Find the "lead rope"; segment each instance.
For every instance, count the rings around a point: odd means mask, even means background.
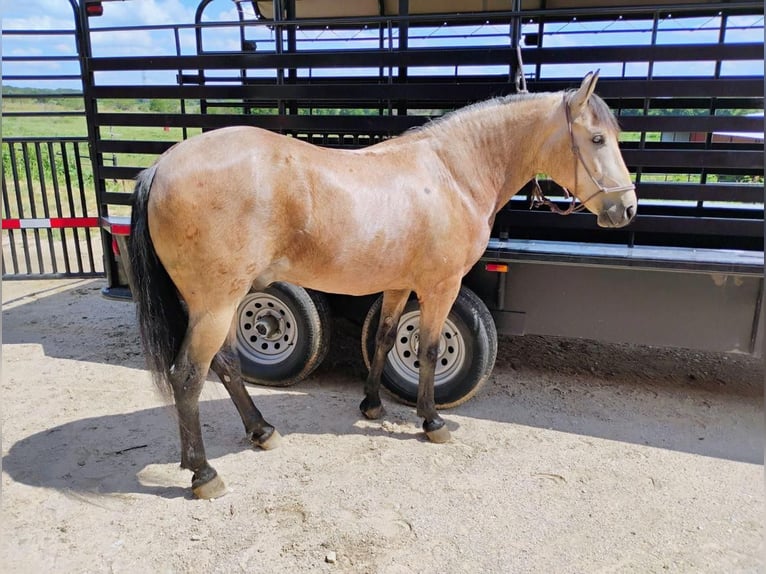
[[[537,176],[534,177],[534,188],[531,193],[530,204],[530,209],[535,209],[543,205],[547,205],[552,211],[561,215],[567,215],[573,212],[573,208],[572,204],[567,210],[562,210],[545,196],[539,183]],[[522,94],[529,93],[527,88],[526,79],[523,70],[523,64],[522,53],[519,43],[516,47],[517,67],[515,75],[515,82],[516,92]],[[567,122],[570,123],[570,114],[568,104],[565,99],[565,104],[567,108]],[[570,196],[570,192],[565,188],[563,189],[568,200]],[[572,133],[571,128],[569,124],[570,138]]]
[[[519,44],[517,43],[516,47],[517,65],[517,69],[515,75],[515,82],[516,92],[525,94],[528,93],[526,83],[526,79],[523,70],[522,52]]]

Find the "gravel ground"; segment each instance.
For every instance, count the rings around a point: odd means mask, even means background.
[[[487,387],[471,401],[445,414],[454,441],[440,446],[424,441],[413,409],[389,400],[383,421],[362,421],[357,410],[364,371],[355,326],[338,320],[331,354],[311,379],[288,389],[249,388],[255,402],[285,438],[280,449],[267,452],[251,449],[225,389],[211,376],[201,406],[208,456],[232,491],[214,502],[190,498],[190,473],[179,469],[178,435],[172,412],[155,393],[138,347],[132,306],[99,297],[100,281],[19,281],[3,283],[2,454],[2,532],[0,559],[3,572],[229,572],[278,573],[315,572],[426,573],[760,572],[764,566],[763,362],[749,357],[537,337],[501,338],[497,367]]]

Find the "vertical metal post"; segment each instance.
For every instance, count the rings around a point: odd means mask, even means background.
[[[15,230],[9,228],[7,231],[9,239],[12,268],[14,274],[18,274],[19,272],[17,253],[16,251]],[[2,176],[2,194],[3,206],[6,218],[12,218],[12,213],[10,208],[9,191],[6,182],[5,172]],[[6,262],[4,257],[2,258],[3,274],[6,274]],[[10,142],[7,146],[11,147]],[[18,235],[22,235],[20,231]]]
[[[27,192],[31,216],[34,220],[38,217],[38,213],[34,194],[33,181],[31,172],[29,148],[27,142],[22,142],[22,155],[24,162],[25,173],[27,184]],[[37,227],[31,230],[35,243],[37,257],[38,269],[40,273],[44,273],[44,265],[42,257],[42,252],[40,238],[40,231]]]
[[[727,22],[727,16],[723,14],[720,15],[721,20],[719,28],[718,44],[721,46],[725,43],[725,37]],[[714,71],[714,78],[719,79],[721,75],[722,61],[719,56],[716,60]],[[714,116],[717,109],[717,100],[714,96],[710,98],[709,115]],[[707,132],[705,139],[705,150],[711,149],[713,141],[713,132]],[[702,167],[700,175],[700,184],[706,184],[708,177],[708,168]],[[700,199],[697,203],[696,207],[701,211],[704,206],[704,200]]]
[[[398,4],[399,26],[398,24],[399,36],[398,49],[401,53],[407,51],[408,47],[409,23],[409,0],[399,0]],[[406,66],[399,66],[398,71],[398,83],[407,83],[408,70]],[[407,115],[407,106],[406,102],[398,102],[397,109],[398,115]]]
[[[650,45],[655,47],[657,39],[659,19],[660,14],[659,11],[654,11],[653,18]],[[648,117],[650,109],[650,97],[645,95],[643,107],[643,115]],[[651,81],[653,78],[654,60],[650,60],[648,63],[647,72],[647,80]],[[646,146],[646,132],[642,131],[639,138],[639,150],[644,150]],[[636,177],[635,182],[637,187],[640,183],[643,169],[640,165],[636,170]]]
[[[43,210],[43,218],[50,218],[51,215],[49,207],[43,162],[44,161],[42,148],[40,141],[34,142],[35,150],[35,155],[37,162],[37,175],[39,180],[40,186],[41,201]],[[54,245],[53,237],[54,231],[48,227],[45,231],[47,237],[52,269],[54,274],[58,272],[58,267],[56,259],[56,251]],[[53,171],[53,162],[51,161],[51,165],[52,175],[55,176],[55,171]]]
[[[180,40],[179,29],[176,25],[173,30],[174,30],[174,37],[175,43],[176,55],[180,57],[181,55],[181,47]],[[186,109],[185,100],[182,96],[179,101],[180,105],[180,109],[182,116],[186,116]],[[178,68],[178,84],[183,86],[182,74],[183,76],[183,70]],[[182,135],[183,139],[187,139],[188,135],[188,130],[186,125],[182,125]]]
[[[108,206],[104,196],[106,191],[101,169],[103,157],[100,152],[101,144],[100,130],[96,123],[96,117],[98,113],[97,99],[93,94],[93,89],[95,85],[95,75],[90,66],[90,62],[93,56],[88,17],[86,11],[86,4],[82,2],[79,9],[78,48],[83,84],[83,89],[89,145],[89,152],[96,196],[98,215],[108,215]],[[109,255],[111,246],[110,235],[102,229],[100,235],[102,246],[103,265],[109,286],[113,284],[113,271],[110,264]],[[87,214],[79,144],[74,143],[75,163],[77,169],[83,215]],[[87,240],[87,248],[91,272],[95,272],[90,230],[86,228],[84,232]]]
[[[18,163],[15,146],[12,142],[9,146],[11,168],[13,177],[17,211],[20,219],[24,219],[24,211],[19,180]],[[18,231],[22,241],[22,250],[26,267],[26,273],[31,275],[31,264],[29,256],[29,246],[26,231],[22,229]]]
[[[78,179],[78,185],[80,192],[81,208],[83,217],[88,217],[88,212],[85,194],[79,142],[74,142],[76,172]],[[110,280],[109,285],[112,285],[111,280],[111,270],[106,257],[109,249],[111,249],[111,243],[109,240],[111,236],[102,230],[101,233],[105,269],[110,269],[107,276]],[[91,233],[90,228],[85,228],[84,231],[86,239],[86,245],[90,267],[90,272],[95,272],[95,267]],[[92,166],[95,174],[96,166]]]
[[[273,0],[274,29],[275,39],[275,52],[279,55],[283,54],[283,28],[281,24],[283,17],[282,0]],[[276,70],[276,81],[277,85],[284,85],[284,70],[280,65]],[[284,99],[277,99],[277,109],[278,115],[284,115],[286,111]]]
[[[55,160],[55,154],[53,142],[48,141],[47,145],[50,161],[56,213],[57,217],[63,217],[61,198],[58,177],[58,167]],[[63,254],[65,270],[67,274],[71,274],[71,269],[67,241],[67,228],[60,229],[62,244],[62,254]]]
[[[202,16],[205,9],[212,0],[202,0],[198,6],[195,13],[195,34],[197,55],[202,55],[204,52],[202,33]],[[200,102],[200,114],[206,114],[208,109],[207,99],[201,97]],[[204,85],[206,80],[205,77],[205,70],[200,68],[198,71],[198,76],[197,81],[199,85]]]
[[[297,50],[297,33],[295,21],[297,16],[296,9],[295,0],[283,0],[285,3],[286,18],[289,23],[287,30],[287,50],[289,54],[295,54]],[[295,83],[297,80],[297,68],[289,68],[287,78],[288,83]],[[297,101],[293,101],[288,102],[289,113],[294,115],[298,113]]]
[[[64,170],[69,212],[70,217],[76,217],[73,187],[70,171],[70,165],[67,151],[66,142],[61,142],[62,162]],[[83,267],[82,256],[79,233],[76,227],[72,229],[73,235],[76,261],[78,270],[82,271]],[[72,149],[75,148],[73,143]]]

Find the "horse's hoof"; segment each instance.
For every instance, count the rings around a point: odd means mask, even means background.
[[[202,484],[194,484],[198,481],[193,481],[192,486],[192,491],[195,497],[202,499],[213,499],[222,497],[229,492],[229,491],[222,479],[216,474],[213,478]]]
[[[383,417],[385,413],[385,408],[381,405],[366,410],[362,410],[363,415],[370,420],[377,420]]]
[[[385,409],[381,403],[373,406],[368,406],[368,400],[365,398],[361,403],[359,407],[362,413],[367,419],[372,420],[377,420],[381,418],[385,413]]]
[[[266,439],[262,440],[254,440],[255,444],[259,447],[264,450],[272,450],[280,446],[282,438],[279,432],[275,428],[271,433]]]
[[[449,430],[445,426],[437,430],[425,433],[431,442],[439,444],[449,442],[451,439],[451,434]]]
[[[423,426],[425,433],[431,442],[439,444],[447,442],[451,440],[451,434],[443,420],[439,418],[432,421],[424,421]]]

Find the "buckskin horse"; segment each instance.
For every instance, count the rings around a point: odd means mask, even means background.
[[[239,412],[251,442],[267,450],[276,446],[281,436],[266,422],[244,387],[232,341],[236,309],[248,291],[280,280],[324,292],[360,295],[384,292],[375,350],[360,407],[368,419],[381,416],[380,377],[403,307],[414,290],[420,305],[419,381],[416,411],[430,440],[440,444],[451,437],[434,403],[434,372],[440,331],[461,286],[461,281],[485,250],[496,213],[531,179],[543,172],[573,194],[570,210],[588,209],[602,227],[624,227],[636,215],[636,192],[618,147],[618,124],[605,102],[593,93],[599,73],[588,73],[578,89],[554,93],[516,94],[471,105],[402,135],[359,150],[327,149],[254,127],[229,127],[201,134],[174,145],[138,176],[133,201],[130,259],[132,287],[147,362],[157,384],[174,398],[180,430],[182,467],[193,471],[192,491],[199,498],[215,498],[227,492],[223,482],[206,458],[199,419],[198,399],[209,368],[219,376]]]

